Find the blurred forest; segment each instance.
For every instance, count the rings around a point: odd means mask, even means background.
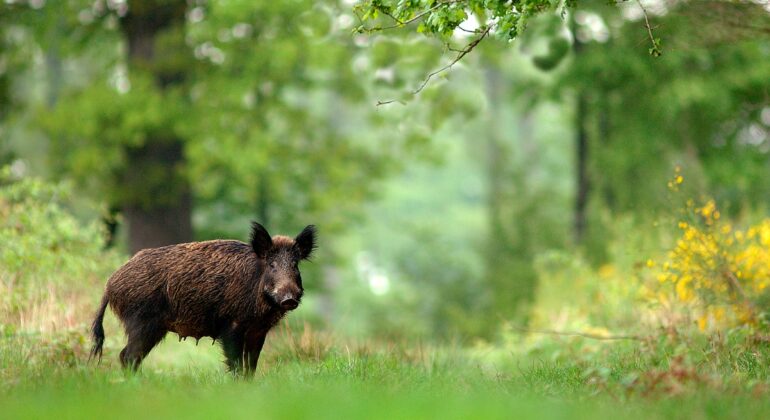
[[[35,177],[73,190],[65,209],[104,240],[98,244],[127,256],[145,247],[212,238],[246,239],[250,219],[260,221],[273,233],[295,234],[310,222],[320,227],[320,248],[314,262],[302,268],[308,293],[299,316],[308,323],[354,335],[438,339],[489,339],[522,322],[554,326],[549,316],[569,301],[585,301],[587,307],[624,304],[607,299],[609,276],[628,289],[644,282],[646,261],[664,253],[677,239],[677,208],[687,199],[713,199],[725,219],[746,227],[770,216],[770,9],[764,2],[691,2],[667,0],[636,2],[581,1],[576,9],[533,15],[515,41],[490,35],[448,70],[426,79],[478,35],[478,19],[465,15],[441,36],[416,33],[414,26],[364,32],[353,2],[332,0],[260,1],[234,0],[5,0],[0,7],[0,166],[6,166],[3,184]],[[676,198],[670,192],[672,175],[685,179]],[[373,19],[384,27],[392,18],[382,13]],[[5,262],[21,256],[6,248]],[[648,27],[659,41],[651,49]],[[586,323],[602,325],[607,319],[593,318]],[[384,2],[363,2],[376,10]],[[101,252],[88,248],[88,259]]]

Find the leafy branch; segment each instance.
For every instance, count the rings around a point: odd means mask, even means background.
[[[650,24],[647,10],[642,4],[641,0],[635,0],[641,9],[643,14],[645,25],[651,44],[649,51],[650,55],[657,57],[662,56],[662,50],[660,44],[660,38],[655,38],[653,34],[653,29]]]
[[[371,33],[385,30],[401,28],[422,19],[442,7],[453,4],[465,2],[463,0],[451,0],[447,1],[442,1],[438,2],[433,6],[423,11],[404,21],[395,16],[390,10],[390,8],[377,1],[372,1],[372,9],[366,12],[362,15],[357,14],[360,6],[355,6],[354,10],[361,23],[368,19],[376,18],[376,12],[382,13],[392,19],[397,24],[383,27],[381,26],[367,27],[362,24],[354,30],[360,33]]]
[[[530,18],[546,12],[561,9],[563,17],[565,9],[577,7],[577,0],[553,1],[549,0],[369,0],[363,0],[354,7],[354,12],[360,22],[353,32],[370,34],[387,30],[402,28],[415,23],[420,23],[415,30],[423,34],[436,36],[446,41],[448,50],[457,54],[449,63],[427,75],[411,94],[418,95],[435,76],[449,70],[472,51],[491,34],[508,41],[515,39],[524,29]],[[634,0],[641,9],[644,19],[644,25],[651,44],[650,55],[657,57],[663,54],[659,39],[655,37],[648,13],[641,0]],[[477,36],[461,49],[449,47],[449,39],[457,30],[473,34]],[[475,30],[464,28],[460,25],[467,20],[470,14],[474,14],[486,23]],[[367,22],[376,21],[384,16],[390,21],[386,24],[376,23],[372,26],[367,26]],[[401,101],[397,100],[377,101],[377,106]]]
[[[457,52],[457,54],[448,64],[428,74],[418,87],[412,91],[413,96],[419,94],[427,85],[432,78],[441,73],[449,70],[481,43],[481,41],[489,35],[492,25],[487,25],[480,33],[478,37],[469,43],[464,48],[457,50],[451,50]],[[389,104],[394,102],[398,102],[398,100],[388,100],[386,101],[378,101],[377,106]]]

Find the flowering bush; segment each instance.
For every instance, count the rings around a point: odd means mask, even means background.
[[[660,265],[650,260],[647,265],[658,270],[657,278],[661,285],[673,285],[673,291],[666,295],[666,288],[654,298],[661,302],[666,303],[678,302],[679,306],[695,312],[699,328],[703,330],[712,327],[749,324],[754,325],[764,321],[770,281],[770,218],[746,229],[738,229],[730,222],[723,219],[714,201],[709,199],[697,206],[692,200],[688,200],[678,224],[681,234],[675,244]],[[676,192],[684,180],[677,170],[675,177],[669,184],[669,188]]]

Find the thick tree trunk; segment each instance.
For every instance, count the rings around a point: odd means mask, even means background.
[[[132,253],[145,248],[191,241],[193,235],[191,221],[191,201],[190,185],[184,173],[179,173],[185,162],[182,142],[177,139],[166,140],[161,137],[155,137],[142,147],[128,150],[127,155],[130,167],[122,179],[123,187],[128,189],[127,195],[128,199],[124,205],[124,216],[128,223],[128,233],[129,247]]]
[[[188,241],[192,240],[191,205],[190,184],[183,171],[186,165],[182,140],[166,130],[161,132],[148,132],[142,146],[126,150],[127,161],[126,170],[122,177],[127,199],[121,204],[128,224],[128,238],[130,251],[135,252],[141,249]],[[186,1],[138,1],[129,1],[128,13],[121,19],[121,27],[127,43],[129,75],[144,72],[150,74],[161,91],[184,80],[185,68],[170,68],[162,62],[169,51],[156,51],[157,35],[170,31],[181,31],[185,21]]]
[[[190,195],[188,194],[181,198],[180,202],[175,207],[156,207],[149,209],[145,209],[138,207],[129,207],[125,209],[124,216],[128,221],[128,229],[129,244],[132,254],[147,247],[154,247],[190,241],[192,237],[192,229],[190,221],[191,215],[191,202]]]

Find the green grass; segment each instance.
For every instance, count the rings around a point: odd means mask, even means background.
[[[223,370],[219,348],[206,339],[197,346],[191,341],[179,343],[172,335],[152,353],[138,374],[125,373],[117,367],[116,356],[120,346],[120,337],[111,336],[103,362],[97,366],[84,362],[88,343],[78,333],[53,337],[9,335],[0,341],[0,418],[84,418],[131,419],[153,417],[216,418],[526,418],[766,418],[770,411],[768,387],[770,353],[765,345],[715,344],[714,340],[702,339],[677,345],[665,340],[651,348],[637,342],[609,344],[594,353],[556,358],[511,353],[492,364],[462,348],[442,348],[407,344],[348,342],[318,333],[292,334],[284,330],[272,335],[255,378],[235,378]],[[579,349],[579,340],[551,343],[554,347]]]
[[[236,378],[225,371],[220,350],[209,340],[178,342],[173,334],[150,354],[137,375],[121,371],[116,359],[124,341],[119,323],[109,311],[105,323],[107,338],[102,364],[87,363],[90,344],[85,334],[107,277],[126,257],[104,252],[99,228],[79,226],[63,205],[56,204],[62,188],[49,188],[30,180],[0,190],[0,209],[15,215],[0,222],[0,280],[0,419],[29,419],[260,418],[384,418],[592,418],[648,419],[653,418],[770,418],[770,337],[748,326],[708,335],[693,330],[685,320],[662,329],[641,321],[637,297],[639,284],[628,281],[637,273],[619,270],[615,275],[594,275],[588,265],[567,254],[545,258],[538,300],[533,303],[532,328],[576,330],[598,326],[653,336],[645,340],[605,341],[555,335],[525,335],[499,324],[500,336],[491,343],[452,345],[351,339],[324,332],[282,326],[271,332],[255,378]],[[623,253],[634,257],[628,266],[638,257],[623,243]],[[301,324],[301,310],[287,321]]]

